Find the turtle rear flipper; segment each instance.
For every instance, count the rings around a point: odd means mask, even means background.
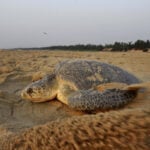
[[[97,91],[103,92],[108,89],[120,89],[120,90],[128,86],[130,86],[125,83],[117,82],[110,82],[112,83],[107,83],[101,84],[93,88],[95,90],[99,90]]]
[[[146,83],[141,83],[135,84],[124,86],[123,90],[129,90],[132,91],[130,90],[134,91],[142,89],[146,89],[150,87],[150,82],[144,82]]]
[[[105,110],[114,109],[122,107],[129,102],[133,100],[136,96],[139,88],[132,90],[109,89],[105,89],[107,90],[101,92],[96,90],[91,89],[89,90],[82,90],[75,92],[69,96],[68,101],[68,105],[73,108],[79,110],[85,111],[100,110]]]
[[[116,89],[125,90],[130,91],[128,90],[136,91],[142,89],[147,89],[148,85],[150,88],[150,82],[140,83],[129,85],[125,83],[115,82],[111,82],[113,83],[107,83],[101,84],[93,88],[93,89],[98,91],[103,92],[108,89]]]

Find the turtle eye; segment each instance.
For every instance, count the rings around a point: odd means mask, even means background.
[[[33,92],[32,88],[28,88],[27,91],[28,94],[32,94]]]
[[[46,79],[50,81],[54,79],[56,77],[55,74],[50,74],[52,75],[48,75],[47,74]]]

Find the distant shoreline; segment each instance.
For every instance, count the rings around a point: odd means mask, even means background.
[[[0,50],[49,50],[60,51],[58,50],[67,51],[105,51],[105,52],[109,51],[114,52],[118,51],[119,52],[123,51],[123,52],[127,51],[138,50],[145,52],[146,52],[150,51],[150,40],[145,40],[147,41],[142,40],[138,40],[134,42],[115,42],[112,44],[99,45],[91,44],[84,44],[68,45],[60,45],[54,46],[38,47],[20,48],[11,48],[7,49],[3,48]]]

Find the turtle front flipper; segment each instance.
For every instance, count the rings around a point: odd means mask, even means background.
[[[131,91],[129,87],[129,90],[117,89],[107,89],[103,91],[99,92],[101,91],[91,89],[89,90],[82,90],[75,92],[69,96],[68,101],[68,105],[73,108],[79,110],[86,111],[101,110],[105,110],[114,109],[122,107],[126,104],[131,101],[136,97],[137,93],[137,92],[139,88],[131,88],[132,89]]]

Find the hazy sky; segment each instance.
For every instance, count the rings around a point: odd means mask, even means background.
[[[134,41],[138,39],[144,39],[142,40],[150,39],[150,0],[0,0],[0,48],[30,47],[48,46],[55,45],[84,44],[99,44],[112,43],[115,41]],[[46,32],[47,34],[42,33]]]

